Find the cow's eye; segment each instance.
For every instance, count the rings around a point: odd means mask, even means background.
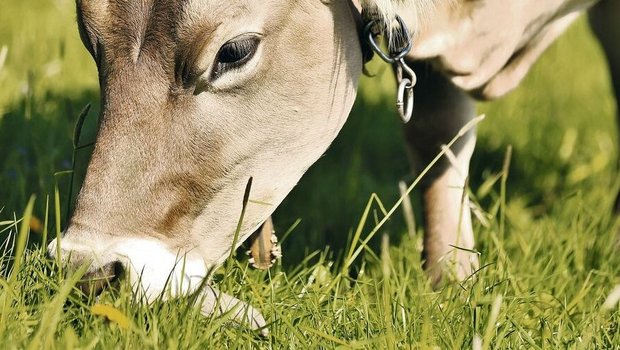
[[[228,71],[242,66],[248,62],[253,57],[256,52],[260,42],[260,37],[253,35],[245,35],[231,40],[224,44],[219,50],[217,55],[214,69],[212,75],[212,79],[214,79]]]

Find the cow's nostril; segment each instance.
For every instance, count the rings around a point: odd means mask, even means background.
[[[97,296],[107,287],[116,285],[116,284],[122,276],[123,272],[123,264],[119,261],[115,261],[104,265],[104,266],[89,270],[82,278],[82,280],[78,283],[78,287],[87,295],[91,295]]]

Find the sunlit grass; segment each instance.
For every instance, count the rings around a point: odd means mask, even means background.
[[[19,227],[19,233],[12,240],[17,260],[10,263],[10,253],[3,254],[0,299],[0,339],[11,347],[64,348],[68,346],[125,347],[192,347],[215,346],[240,347],[276,345],[283,347],[311,348],[336,346],[386,348],[410,345],[450,348],[471,347],[478,338],[484,348],[531,348],[584,346],[591,348],[606,348],[620,342],[616,328],[620,316],[616,305],[602,307],[617,281],[616,268],[620,262],[615,247],[607,243],[613,234],[607,218],[595,217],[579,208],[565,207],[556,214],[559,220],[540,219],[530,226],[530,233],[514,232],[507,238],[499,238],[499,203],[493,203],[494,212],[484,212],[492,220],[488,227],[478,227],[482,267],[473,280],[460,284],[450,284],[438,291],[432,291],[420,267],[420,235],[403,238],[398,246],[391,246],[386,234],[378,252],[366,249],[355,278],[350,277],[349,253],[335,261],[327,251],[317,253],[298,265],[283,269],[280,265],[267,272],[250,269],[246,261],[234,261],[217,271],[213,279],[220,289],[259,307],[270,322],[271,337],[263,338],[245,327],[222,318],[206,318],[185,299],[154,303],[151,307],[133,295],[130,286],[123,284],[119,291],[107,291],[97,300],[82,297],[75,286],[80,274],[63,277],[54,261],[49,261],[37,246],[24,251],[24,237],[28,236],[30,204],[20,223],[3,223],[4,227]],[[365,214],[360,227],[360,240],[348,250],[354,252],[379,223]],[[369,202],[367,213],[376,211],[376,218],[382,219],[385,205],[374,199]],[[95,303],[106,306],[106,312],[92,310]]]

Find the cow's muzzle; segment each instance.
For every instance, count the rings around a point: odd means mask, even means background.
[[[89,263],[88,269],[77,286],[87,295],[97,295],[107,288],[118,286],[123,278],[129,281],[135,294],[145,296],[148,302],[164,299],[197,293],[197,300],[201,305],[201,310],[205,316],[218,316],[227,315],[233,320],[259,331],[264,337],[269,333],[264,318],[261,313],[250,305],[205,283],[209,270],[201,259],[172,251],[160,242],[150,239],[126,239],[110,244],[105,249],[95,250],[96,244],[89,245],[71,240],[65,236],[59,246],[56,240],[52,241],[48,247],[48,255],[75,272]]]
[[[89,295],[97,296],[106,288],[113,287],[117,287],[123,275],[124,269],[122,264],[119,260],[105,264],[104,266],[94,268],[91,266],[78,283],[77,286],[84,294]]]
[[[56,260],[67,267],[69,272],[77,271],[81,268],[86,268],[86,271],[76,286],[86,295],[98,296],[105,288],[118,286],[119,282],[124,274],[124,267],[121,261],[114,259],[110,261],[102,261],[95,259],[95,257],[90,251],[69,250],[61,249],[57,250],[57,240],[53,240],[48,247],[47,252],[48,257]]]

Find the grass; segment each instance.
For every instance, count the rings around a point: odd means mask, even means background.
[[[79,144],[92,140],[98,107],[96,70],[78,40],[71,0],[4,2],[0,14],[0,48],[7,47],[6,61],[0,61],[0,236],[7,237],[0,260],[0,343],[2,348],[190,348],[218,347],[239,348],[468,348],[493,349],[620,348],[619,307],[606,300],[620,280],[617,241],[618,221],[609,213],[617,189],[615,111],[601,55],[583,20],[578,23],[547,52],[519,89],[500,101],[478,107],[487,117],[479,126],[478,147],[473,161],[470,190],[477,205],[475,229],[482,265],[476,280],[432,291],[420,266],[421,231],[410,237],[399,209],[380,229],[374,229],[398,198],[398,180],[410,180],[399,122],[392,105],[393,85],[383,66],[372,66],[378,77],[364,79],[360,96],[344,130],[324,158],[313,167],[274,215],[278,232],[294,228],[284,241],[284,261],[267,273],[250,269],[244,259],[235,260],[215,272],[217,287],[257,306],[271,323],[271,338],[261,340],[255,333],[221,318],[205,318],[185,300],[158,302],[150,306],[133,296],[125,284],[116,292],[105,292],[98,300],[82,297],[73,287],[80,274],[65,276],[54,262],[45,258],[41,248],[64,224],[69,192],[67,175],[53,175],[71,169],[73,127],[82,108],[89,102],[94,105]],[[377,233],[357,259],[348,259],[361,243],[353,237],[364,239],[373,231]],[[89,150],[77,152],[78,164],[85,164]],[[509,169],[503,166],[509,145],[512,149]],[[414,195],[414,207],[419,208],[419,199]]]

